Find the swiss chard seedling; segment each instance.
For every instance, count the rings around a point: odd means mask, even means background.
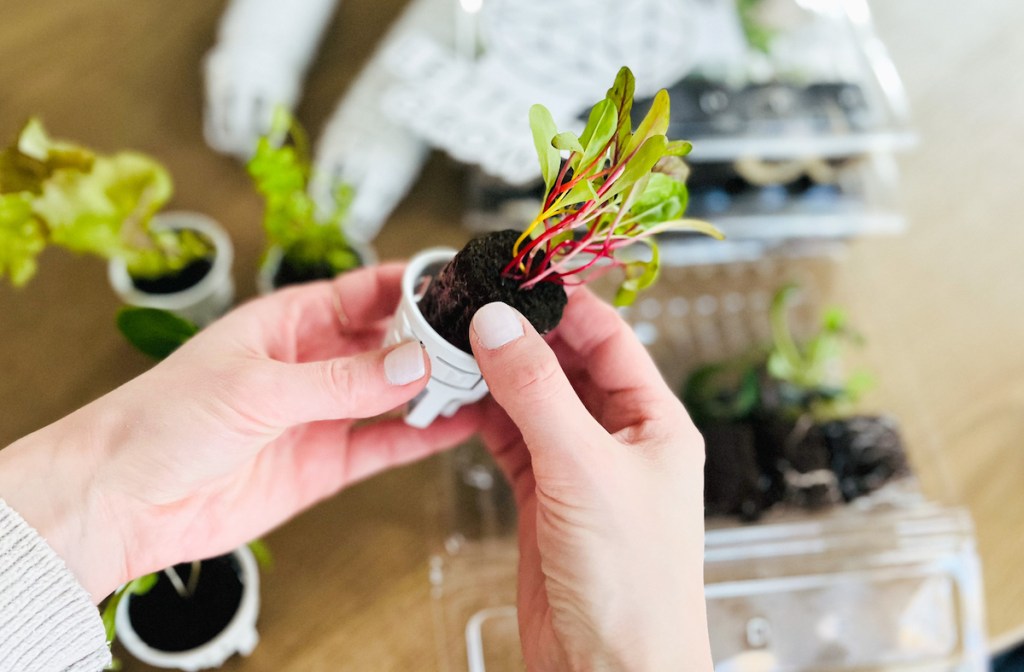
[[[628,304],[657,278],[659,262],[656,235],[670,231],[690,231],[722,238],[718,230],[705,222],[684,218],[688,195],[685,180],[687,169],[682,159],[691,149],[689,142],[668,140],[669,96],[664,90],[658,93],[649,112],[634,131],[631,116],[635,79],[628,68],[622,68],[605,98],[593,107],[581,135],[559,131],[549,111],[539,104],[531,108],[529,118],[545,188],[541,209],[521,232],[511,230],[489,234],[470,242],[431,282],[419,304],[428,322],[452,344],[469,353],[468,330],[473,314],[486,303],[501,300],[519,309],[539,331],[546,332],[558,325],[566,300],[564,286],[585,283],[611,270],[621,269],[625,276],[616,296],[616,304]],[[626,255],[629,246],[643,247],[647,253]]]

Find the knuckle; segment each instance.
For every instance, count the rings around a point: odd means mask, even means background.
[[[510,388],[515,394],[535,400],[548,398],[561,388],[562,371],[554,357],[545,357],[526,359],[519,362],[512,372]]]
[[[319,367],[320,375],[320,385],[325,395],[338,404],[346,404],[352,397],[355,385],[353,373],[346,359],[334,359],[326,361]]]

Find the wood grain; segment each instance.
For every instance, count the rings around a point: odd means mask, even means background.
[[[921,418],[914,458],[939,476],[933,491],[966,504],[975,516],[987,587],[989,630],[998,645],[1024,635],[1024,533],[1024,454],[1019,441],[1024,432],[1024,229],[1019,225],[1024,171],[1024,73],[1024,43],[1016,35],[1024,19],[1024,5],[1003,0],[905,0],[899,3],[875,3],[878,22],[908,87],[922,144],[901,161],[905,172],[903,205],[912,226],[907,236],[856,243],[834,277],[834,300],[848,305],[871,342],[872,358],[900,383],[880,392],[880,402],[897,413]],[[11,136],[27,116],[39,113],[55,134],[106,149],[129,147],[153,153],[168,165],[177,182],[173,208],[202,210],[225,224],[237,245],[235,276],[241,299],[254,294],[254,273],[263,241],[259,226],[260,206],[240,165],[207,149],[201,137],[201,58],[212,42],[222,2],[192,0],[164,3],[97,0],[88,3],[0,0],[0,133]],[[298,518],[268,537],[279,567],[265,578],[259,655],[227,665],[237,670],[416,670],[436,668],[425,560],[434,536],[430,508],[439,465],[430,461],[373,479]],[[100,262],[52,250],[43,257],[39,276],[23,291],[0,286],[0,447],[72,410],[146,369],[148,363],[119,339],[112,322],[117,305]],[[384,28],[402,6],[401,0],[345,0],[307,84],[300,116],[316,134]],[[383,257],[402,257],[429,243],[457,243],[467,236],[456,224],[462,205],[462,171],[437,156],[377,242]],[[129,661],[125,670],[146,669]]]

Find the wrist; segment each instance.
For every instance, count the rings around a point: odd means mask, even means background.
[[[84,416],[84,409],[23,438],[0,451],[0,496],[39,534],[64,562],[66,566],[97,603],[123,582],[125,575],[123,544],[107,513],[102,491],[95,486],[102,444],[98,439],[100,432]]]

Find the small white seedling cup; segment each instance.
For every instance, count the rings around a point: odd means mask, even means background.
[[[118,606],[115,618],[117,638],[129,653],[141,662],[165,669],[178,669],[190,672],[219,667],[236,653],[245,656],[250,655],[258,643],[259,638],[256,626],[260,602],[259,575],[258,564],[251,550],[246,546],[242,546],[232,552],[239,566],[242,594],[238,609],[226,628],[210,641],[198,647],[187,651],[171,652],[155,649],[142,640],[133,628],[129,615],[129,605],[133,596],[127,594]]]
[[[451,417],[460,407],[478,401],[487,395],[488,389],[474,357],[451,344],[432,328],[419,310],[418,302],[429,282],[457,252],[449,248],[432,248],[419,253],[410,260],[402,277],[400,303],[385,338],[385,347],[416,339],[424,345],[431,363],[431,376],[426,387],[406,408],[405,422],[409,425],[421,428],[427,427],[440,416]]]
[[[266,295],[278,289],[274,283],[274,278],[283,260],[284,253],[281,247],[273,245],[267,252],[256,275],[256,283],[258,291],[261,295]],[[369,266],[378,263],[379,259],[375,249],[371,244],[354,241],[348,241],[359,258],[361,266]]]
[[[113,259],[108,265],[108,278],[114,290],[123,301],[130,305],[155,308],[169,311],[200,326],[205,326],[216,319],[230,308],[234,299],[234,282],[231,273],[234,252],[230,237],[220,224],[203,214],[191,212],[180,211],[157,214],[153,219],[152,226],[156,229],[162,228],[176,230],[188,229],[198,232],[211,241],[214,251],[211,268],[203,278],[193,286],[178,292],[163,294],[144,292],[136,287],[123,260]]]

